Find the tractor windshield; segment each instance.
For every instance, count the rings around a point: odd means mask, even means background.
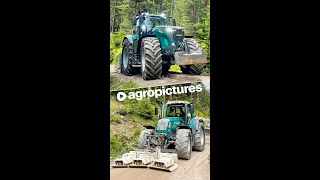
[[[166,19],[161,18],[156,16],[150,16],[147,21],[146,24],[146,25],[150,25],[154,27],[157,26],[164,26],[168,25],[168,21],[167,23]]]
[[[166,117],[180,117],[184,118],[185,117],[185,113],[184,104],[171,104],[173,105],[168,105],[168,107],[166,111]]]

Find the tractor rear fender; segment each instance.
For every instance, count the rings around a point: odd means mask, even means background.
[[[148,37],[156,37],[156,35],[151,34],[147,34],[142,36],[141,37],[138,41],[137,52],[135,53],[140,53],[141,43],[143,38]]]
[[[200,118],[195,118],[194,123],[196,132],[198,129],[199,131],[199,123],[202,122],[203,124],[203,119],[199,117]]]

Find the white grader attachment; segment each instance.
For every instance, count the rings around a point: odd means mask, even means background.
[[[177,161],[178,161],[178,157],[177,154],[169,153],[158,153],[158,157],[160,158],[155,159],[153,164],[148,167],[152,169],[157,169],[167,171],[171,171],[169,172],[176,170],[178,166]]]
[[[115,165],[113,165],[110,167],[117,168],[123,168],[128,167],[129,164],[133,163],[133,161],[136,156],[136,152],[134,151],[130,151],[129,153],[125,153],[122,157],[115,160]]]
[[[133,164],[130,164],[129,167],[136,167],[147,168],[149,164],[151,164],[154,160],[154,158],[152,154],[148,152],[144,152],[136,151],[136,155],[134,159],[133,160]]]
[[[122,157],[115,160],[115,164],[110,167],[117,168],[146,168],[157,169],[172,172],[170,171],[176,170],[178,166],[177,162],[178,158],[177,154],[171,153],[161,153],[159,148],[157,151],[152,153],[139,150],[135,151],[130,151],[129,153],[125,153]]]

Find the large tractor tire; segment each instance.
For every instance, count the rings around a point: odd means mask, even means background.
[[[143,149],[144,149],[146,144],[147,144],[147,140],[146,137],[147,135],[151,135],[151,134],[153,130],[148,129],[144,129],[146,130],[141,131],[138,141],[138,148]]]
[[[205,146],[205,134],[204,127],[203,123],[200,122],[199,125],[199,130],[196,132],[195,137],[195,143],[193,149],[201,152],[204,150]]]
[[[121,72],[126,75],[129,76],[134,74],[134,69],[131,64],[131,61],[132,63],[134,57],[133,54],[133,44],[128,41],[128,39],[125,39],[123,43],[122,52],[122,56],[120,66],[121,64]]]
[[[188,129],[179,129],[177,132],[176,136],[176,140],[175,145],[176,153],[178,154],[178,158],[184,159],[188,159],[187,160],[191,158],[192,148],[191,131]]]
[[[192,64],[194,65],[190,65],[180,66],[182,72],[188,74],[192,74],[199,75],[203,72],[204,64]],[[188,50],[189,48],[190,53],[197,52],[202,52],[202,49],[200,45],[195,39],[189,38],[185,38],[185,39],[187,46]]]
[[[162,57],[160,43],[158,39],[154,37],[147,37],[143,39],[142,38],[141,47],[141,73],[143,77],[143,79],[148,80],[157,79],[161,78],[162,68]]]

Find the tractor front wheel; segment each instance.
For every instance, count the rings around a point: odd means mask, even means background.
[[[145,148],[148,143],[146,138],[149,134],[150,136],[153,130],[148,129],[144,129],[146,130],[143,130],[140,134],[138,141],[138,148],[143,149]]]
[[[148,80],[157,79],[161,78],[162,68],[162,57],[160,43],[158,39],[154,37],[147,37],[142,40],[141,45],[141,73],[143,77],[143,79]]]
[[[191,157],[192,148],[191,137],[191,131],[188,129],[179,129],[177,132],[176,137],[175,148],[178,155],[178,158],[185,159],[189,160]]]

